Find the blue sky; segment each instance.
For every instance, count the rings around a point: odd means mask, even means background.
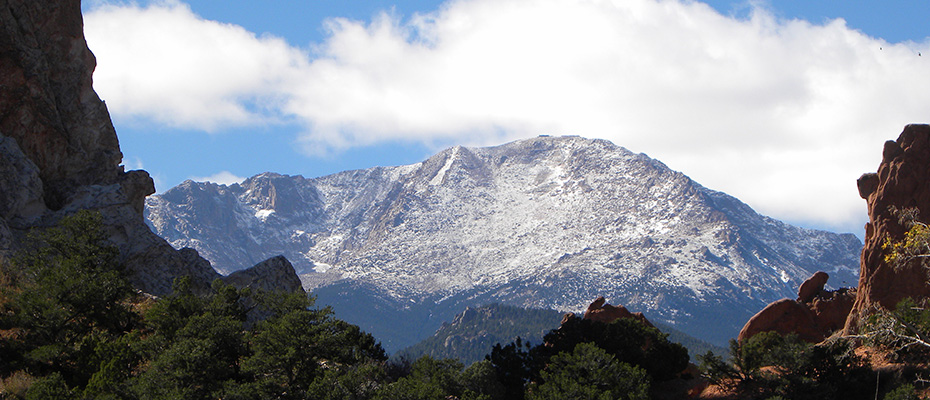
[[[541,134],[571,134],[604,139],[658,159],[709,187],[735,195],[762,213],[804,226],[861,234],[866,209],[855,188],[855,178],[878,167],[882,142],[896,137],[906,123],[927,122],[930,109],[930,36],[925,23],[930,7],[927,1],[728,1],[580,0],[332,1],[177,1],[84,1],[87,43],[98,59],[95,88],[108,105],[128,168],[148,169],[161,192],[189,178],[227,183],[266,171],[314,177],[349,169],[415,163],[450,145],[493,145]]]

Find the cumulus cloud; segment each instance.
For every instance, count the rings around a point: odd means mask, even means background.
[[[210,182],[222,185],[230,185],[235,183],[239,183],[243,182],[246,178],[234,175],[234,174],[228,171],[222,171],[217,173],[210,176],[202,177],[190,177],[189,179],[194,181],[201,182]]]
[[[840,19],[818,24],[797,20],[781,20],[757,7],[745,19],[722,15],[703,3],[671,0],[583,1],[536,0],[463,0],[446,2],[438,11],[401,20],[387,13],[368,22],[333,19],[327,23],[328,38],[313,49],[298,49],[274,37],[258,36],[239,27],[201,19],[180,3],[165,3],[152,6],[105,6],[86,16],[87,39],[100,60],[94,84],[114,113],[153,119],[167,124],[205,129],[288,120],[306,127],[299,140],[309,152],[323,152],[390,141],[485,145],[540,134],[571,134],[608,139],[632,150],[647,153],[709,187],[735,195],[762,212],[783,219],[847,228],[859,224],[865,208],[855,189],[855,178],[877,167],[882,141],[893,138],[907,123],[924,121],[930,98],[929,58],[930,43],[890,43],[850,28]]]
[[[182,3],[171,1],[157,3],[144,8],[134,4],[99,4],[90,12],[85,14],[85,36],[98,61],[94,86],[114,114],[146,119],[174,127],[199,129],[212,131],[223,128],[272,123],[282,117],[278,109],[288,96],[287,86],[296,79],[309,61],[304,51],[290,46],[282,39],[268,35],[259,36],[239,26],[201,19]]]

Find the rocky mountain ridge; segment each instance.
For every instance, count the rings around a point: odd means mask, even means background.
[[[761,215],[731,196],[706,188],[655,160],[605,141],[571,137],[540,137],[487,148],[452,147],[418,164],[350,171],[312,179],[264,173],[230,186],[188,181],[146,201],[146,215],[153,230],[177,247],[194,247],[225,274],[261,259],[282,254],[293,262],[306,289],[315,289],[322,303],[332,304],[341,317],[372,332],[388,346],[406,344],[364,319],[367,312],[360,296],[386,304],[400,318],[411,318],[411,310],[427,314],[422,338],[464,308],[493,302],[566,311],[582,311],[591,299],[602,296],[701,338],[719,344],[736,335],[745,320],[768,302],[793,295],[795,288],[816,270],[829,271],[837,285],[857,280],[857,255],[862,245],[856,237],[794,227]]]

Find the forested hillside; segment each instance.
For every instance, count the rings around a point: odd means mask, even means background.
[[[552,330],[558,328],[565,315],[552,310],[528,309],[498,304],[492,304],[476,308],[467,308],[450,322],[445,323],[430,337],[393,355],[392,359],[399,360],[404,359],[411,360],[427,355],[436,358],[455,358],[467,365],[485,358],[494,346],[507,344],[519,338],[524,342],[534,344],[542,344],[543,337]],[[683,345],[692,354],[703,354],[709,351],[721,355],[727,354],[727,350],[695,338],[664,324],[658,323],[657,327],[668,335],[669,341]]]
[[[421,356],[426,355],[436,358],[455,358],[467,365],[483,359],[495,345],[509,343],[519,338],[528,343],[540,344],[544,335],[558,326],[564,314],[552,310],[526,309],[498,304],[492,304],[476,308],[468,308],[453,319],[451,323],[444,323],[434,335],[412,346],[400,351],[393,358],[415,359]]]

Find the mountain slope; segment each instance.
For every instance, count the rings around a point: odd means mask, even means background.
[[[731,196],[708,189],[644,154],[636,154],[606,141],[569,137],[541,137],[488,148],[452,147],[419,164],[350,171],[313,179],[265,173],[230,186],[188,181],[146,201],[146,212],[152,228],[176,247],[192,246],[224,273],[281,253],[292,261],[304,284],[345,318],[373,332],[392,350],[427,336],[465,307],[497,302],[519,306],[578,312],[599,295],[671,325],[693,336],[719,344],[734,336],[744,321],[770,301],[795,296],[797,286],[818,269],[831,273],[833,283],[856,282],[860,242],[856,237],[794,227],[758,214]],[[378,331],[394,323],[373,320],[389,314],[424,324],[414,338]],[[370,314],[369,300],[391,304],[389,312]],[[367,321],[345,317],[354,313]]]
[[[540,345],[546,333],[559,327],[564,315],[554,310],[526,309],[498,304],[490,304],[475,308],[468,307],[449,322],[444,322],[433,335],[397,353],[393,357],[414,360],[424,355],[439,359],[444,358],[455,358],[468,365],[487,356],[496,344],[507,345],[519,337],[522,341]],[[666,325],[658,324],[658,328],[668,335],[670,341],[684,345],[688,349],[693,361],[698,355],[711,351],[721,355],[729,354],[724,348],[715,346],[692,337]]]
[[[425,354],[438,359],[445,358],[456,358],[467,365],[483,359],[496,344],[507,345],[519,337],[526,342],[540,345],[545,334],[559,327],[563,314],[552,310],[526,309],[498,304],[492,304],[475,308],[468,307],[449,322],[444,322],[434,334],[426,339],[401,351],[396,356],[405,357],[414,361]]]

